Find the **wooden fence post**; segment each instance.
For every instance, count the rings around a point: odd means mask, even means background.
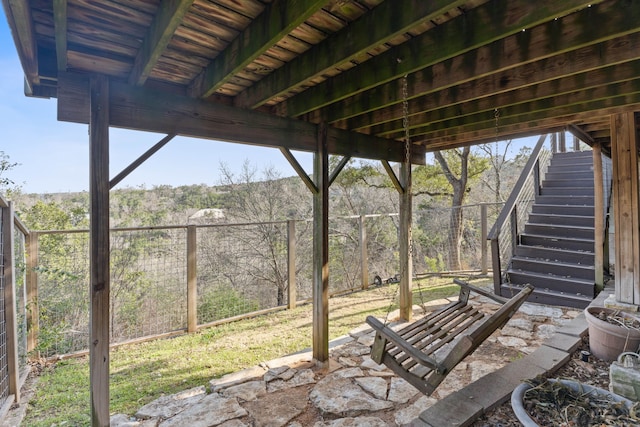
[[[19,374],[18,341],[16,304],[15,272],[14,263],[15,258],[14,241],[14,213],[13,202],[9,202],[7,207],[2,209],[2,235],[4,286],[4,305],[6,328],[6,351],[8,375],[9,394],[13,395],[17,403],[20,399]]]
[[[287,254],[288,270],[287,274],[288,288],[288,309],[295,309],[297,301],[296,276],[296,255],[295,232],[295,220],[287,220]]]
[[[197,229],[195,225],[188,225],[187,229],[187,311],[188,333],[192,333],[197,331],[198,320],[197,305]]]
[[[27,352],[33,352],[35,358],[41,357],[36,350],[38,344],[39,324],[38,286],[38,275],[36,270],[38,263],[38,249],[39,233],[31,231],[27,237],[26,242],[26,251],[27,255],[26,264],[27,270],[26,274],[27,308],[26,312],[27,320]]]
[[[366,218],[363,214],[359,218],[359,236],[360,254],[361,276],[361,286],[363,290],[367,289],[369,285],[368,256],[367,245],[367,239],[366,226],[365,222]]]

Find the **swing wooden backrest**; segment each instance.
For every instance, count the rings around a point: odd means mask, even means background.
[[[373,316],[368,316],[366,322],[377,332],[372,347],[371,358],[379,364],[383,363],[390,369],[426,395],[432,394],[438,386],[455,366],[478,347],[496,330],[503,327],[524,302],[534,289],[531,285],[526,286],[516,295],[509,299],[502,298],[482,289],[457,279],[453,281],[461,287],[458,300],[396,331],[392,329]],[[477,306],[468,303],[469,297],[471,291],[492,299],[503,305],[491,315],[486,315],[478,310]]]

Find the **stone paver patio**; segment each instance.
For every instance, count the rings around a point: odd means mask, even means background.
[[[369,354],[374,332],[366,325],[331,343],[331,360],[327,367],[321,368],[312,363],[310,351],[291,355],[212,380],[206,385],[162,397],[140,408],[134,418],[119,414],[112,416],[111,425],[115,427],[171,427],[175,426],[212,427],[266,426],[270,427],[331,426],[397,426],[410,425],[427,409],[440,400],[488,374],[492,373],[511,362],[531,354],[546,340],[553,336],[557,328],[566,324],[581,312],[526,303],[502,331],[497,331],[473,354],[457,366],[431,397],[421,395],[405,381],[371,360]],[[482,304],[482,310],[488,313],[498,308],[496,304],[477,296],[472,303]],[[440,300],[432,303],[428,311],[449,301]]]

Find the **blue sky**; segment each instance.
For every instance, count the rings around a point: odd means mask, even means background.
[[[21,185],[24,192],[44,193],[88,190],[89,182],[88,127],[84,125],[56,121],[56,99],[27,98],[23,91],[23,73],[4,12],[0,13],[0,105],[1,129],[0,150],[9,155],[11,161],[21,164],[8,174],[9,178]],[[237,173],[246,159],[260,172],[267,167],[275,167],[282,176],[294,176],[295,172],[278,149],[187,138],[176,137],[115,188],[144,186],[148,188],[159,185],[219,184],[220,163],[224,163]],[[116,129],[112,129],[110,135],[110,175],[114,176],[165,135]],[[311,174],[312,156],[308,153],[295,153],[300,163]]]

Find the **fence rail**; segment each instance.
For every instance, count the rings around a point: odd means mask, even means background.
[[[257,223],[192,224],[186,225],[123,228],[111,229],[111,273],[110,340],[114,345],[197,330],[231,320],[288,308],[310,301],[312,296],[311,222],[306,219]],[[28,350],[35,351],[46,357],[84,352],[88,347],[89,300],[89,235],[88,230],[49,230],[31,232],[27,241],[29,281],[32,290],[28,304],[32,309]],[[334,218],[330,218],[330,295],[368,288],[375,277],[390,278],[398,273],[398,214],[377,214]],[[451,209],[433,209],[414,213],[414,235],[419,239],[413,246],[415,275],[447,270],[448,225],[446,219]],[[463,265],[465,270],[488,271],[486,239],[488,205],[471,205],[460,208],[464,211]]]

